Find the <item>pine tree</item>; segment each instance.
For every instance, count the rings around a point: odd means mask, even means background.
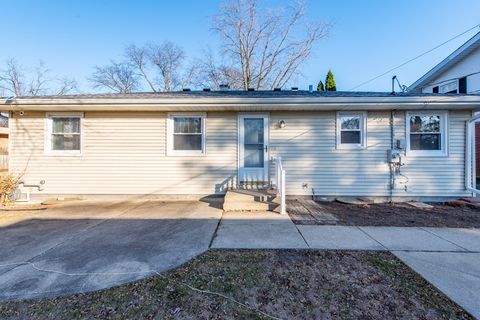
[[[325,91],[323,82],[320,80],[317,86],[317,91],[321,92]]]
[[[336,86],[333,74],[331,71],[332,70],[329,70],[326,77],[325,84],[325,90],[328,91],[336,91]]]

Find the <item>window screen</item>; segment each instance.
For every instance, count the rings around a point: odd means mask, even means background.
[[[51,119],[52,123],[51,142],[51,150],[56,151],[80,151],[81,145],[80,118],[78,117],[56,117]]]
[[[177,116],[173,118],[173,151],[202,151],[202,139],[203,132],[202,117],[183,117]]]

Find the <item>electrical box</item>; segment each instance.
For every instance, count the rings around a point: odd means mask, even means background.
[[[391,149],[387,150],[387,161],[390,163],[394,163],[398,162],[400,157],[400,153],[399,150],[395,149]]]
[[[399,166],[399,167],[404,165],[404,163],[401,154],[401,150],[397,149],[390,149],[388,150],[387,151],[387,162],[393,165]]]
[[[397,139],[396,142],[396,148],[398,149],[405,150],[406,148],[406,140],[402,138],[403,139]]]

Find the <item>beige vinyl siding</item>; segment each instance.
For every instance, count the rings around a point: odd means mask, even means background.
[[[281,155],[286,171],[287,195],[312,195],[313,188],[316,195],[331,196],[389,196],[390,173],[387,161],[387,150],[391,148],[390,111],[368,111],[367,116],[367,148],[348,150],[336,148],[336,112],[294,113],[290,112],[280,113],[271,113],[270,144],[271,156]],[[450,111],[448,130],[448,157],[414,157],[410,155],[404,157],[405,165],[401,169],[402,176],[397,176],[393,195],[413,197],[429,196],[466,196],[471,195],[464,188],[465,121],[470,117],[470,111]],[[405,112],[395,112],[395,138],[405,138]],[[279,120],[284,120],[287,125],[282,129],[278,128]],[[275,171],[272,165],[271,171],[273,176]]]
[[[408,179],[406,192],[402,185],[396,188],[395,195],[422,196],[467,196],[471,194],[465,190],[465,123],[471,116],[471,111],[463,110],[465,111],[448,111],[448,155],[443,157],[437,157],[413,156],[407,153],[405,159],[405,165],[400,170]],[[405,112],[396,112],[395,133],[396,137],[405,137],[406,125]],[[399,176],[399,182],[403,183],[407,180]]]
[[[206,120],[206,156],[166,156],[166,113],[127,112],[123,113],[103,112],[88,112],[84,114],[83,141],[83,151],[81,156],[50,156],[44,154],[44,142],[45,112],[26,112],[24,116],[15,115],[11,121],[12,139],[11,143],[13,172],[20,172],[25,168],[25,180],[31,183],[38,183],[41,179],[46,181],[44,193],[59,194],[207,194],[223,192],[229,179],[236,175],[237,125],[236,113],[208,113]]]
[[[166,123],[167,113],[155,112],[84,112],[83,143],[83,154],[79,156],[52,156],[44,154],[45,112],[34,112],[26,111],[24,116],[14,115],[10,122],[11,138],[11,167],[13,172],[22,172],[25,168],[25,182],[38,183],[41,179],[46,181],[44,193],[51,194],[202,194],[223,193],[237,176],[237,112],[208,112],[206,118],[206,156],[166,156]],[[286,112],[270,112],[270,156],[282,155],[286,173],[288,195],[311,195],[314,188],[316,195],[335,196],[389,196],[389,168],[387,162],[387,151],[390,147],[390,111],[367,111],[367,148],[350,150],[336,148],[336,112]],[[465,120],[470,116],[470,111],[449,111],[448,157],[414,157],[407,155],[401,171],[408,179],[406,192],[403,177],[398,177],[394,196],[469,196],[464,187]],[[405,112],[395,112],[395,134],[397,138],[405,138]],[[279,119],[286,121],[286,128],[278,128]],[[274,172],[271,165],[270,170],[272,177]]]
[[[388,193],[389,170],[386,161],[386,151],[390,145],[389,135],[390,135],[388,112],[367,112],[367,148],[350,150],[336,148],[336,112],[305,113],[271,113],[271,122],[270,141],[272,154],[281,156],[286,170],[287,194],[298,195],[311,195],[313,187],[315,194],[332,196],[345,195],[384,195]],[[286,127],[282,129],[278,128],[278,121],[283,120],[287,123]],[[304,188],[303,184],[308,184],[308,188]]]

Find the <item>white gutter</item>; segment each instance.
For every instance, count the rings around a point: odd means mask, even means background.
[[[466,121],[466,143],[465,166],[465,186],[466,190],[470,191],[476,195],[480,194],[480,190],[476,189],[475,172],[475,161],[476,157],[475,152],[475,121],[480,119],[480,114],[479,114]]]
[[[408,97],[402,96],[380,97],[297,97],[275,98],[227,98],[217,97],[207,98],[203,97],[175,98],[97,98],[42,98],[21,98],[7,101],[7,109],[13,111],[27,110],[38,111],[173,111],[196,111],[200,110],[209,111],[290,111],[296,110],[301,111],[336,110],[387,110],[391,109],[402,110],[414,109],[418,110],[439,109],[480,109],[480,96],[471,95],[467,96],[432,96]]]

